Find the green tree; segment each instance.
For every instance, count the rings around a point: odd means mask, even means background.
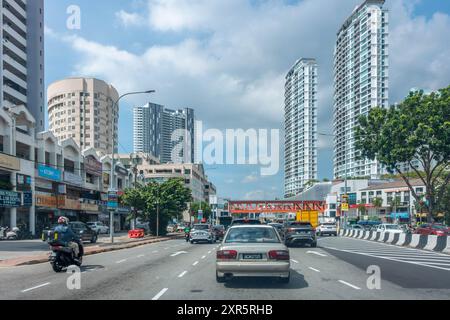
[[[209,204],[203,201],[201,202],[195,202],[191,203],[190,207],[190,211],[191,217],[193,216],[197,216],[199,210],[201,209],[203,212],[203,217],[207,219],[209,219],[211,215],[212,211],[212,210]],[[201,203],[201,207],[200,205]]]
[[[409,164],[426,188],[426,196],[427,219],[430,223],[438,205],[437,199],[441,199],[450,180],[450,86],[430,94],[425,94],[421,91],[411,92],[407,98],[399,104],[388,108],[373,108],[367,116],[361,116],[355,130],[355,146],[358,152],[358,159],[368,158],[372,160],[376,159],[387,168],[389,172],[398,174],[406,183],[416,201],[419,201],[419,196],[415,191],[410,182],[411,178],[401,167],[402,162]],[[412,165],[415,160],[419,161],[423,169],[423,173]]]
[[[377,197],[372,200],[372,203],[377,212],[376,211],[377,216],[379,214],[378,209],[382,207],[383,202],[382,198],[378,197]]]
[[[313,186],[317,183],[321,181],[314,179],[310,179],[312,180],[308,180],[304,185],[304,188],[305,190]]]
[[[123,204],[132,208],[132,210],[130,214],[127,218],[134,221],[134,226],[136,226],[136,220],[140,211],[144,210],[146,206],[146,202],[144,196],[142,192],[142,187],[137,187],[139,188],[132,188],[126,189],[123,195],[121,196],[120,200]]]
[[[172,178],[162,183],[152,182],[142,188],[142,193],[145,200],[145,208],[143,211],[142,216],[143,220],[149,222],[151,232],[156,235],[157,224],[159,225],[158,232],[159,235],[166,235],[166,229],[171,217],[175,217],[179,218],[187,208],[187,204],[192,200],[191,190],[184,185],[184,180],[179,178]]]

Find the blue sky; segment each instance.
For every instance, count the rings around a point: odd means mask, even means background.
[[[209,128],[227,129],[248,128],[282,129],[283,115],[284,75],[299,57],[315,57],[319,66],[319,132],[332,133],[332,56],[336,32],[342,22],[362,0],[305,0],[301,1],[265,0],[89,0],[46,0],[46,84],[70,76],[94,76],[110,82],[122,93],[131,90],[154,89],[158,92],[151,97],[135,97],[122,103],[119,124],[120,152],[132,152],[132,106],[150,101],[172,108],[193,107],[197,116]],[[410,88],[436,89],[450,84],[450,45],[448,39],[450,28],[450,2],[439,0],[386,0],[390,13],[390,103],[402,100]],[[225,197],[256,199],[283,197],[283,150],[280,149],[280,171],[276,176],[260,177],[258,166],[243,165],[212,166],[207,168],[208,175],[217,186],[220,196]],[[332,142],[330,137],[321,136],[319,140],[319,179],[332,177]],[[78,5],[81,10],[81,30],[70,30],[65,26],[69,15],[65,12],[70,5]]]

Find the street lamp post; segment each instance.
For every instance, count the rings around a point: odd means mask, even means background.
[[[115,184],[115,177],[114,179],[115,168],[115,123],[113,123],[112,132],[112,158],[110,178],[110,192],[117,192]],[[113,105],[113,113],[117,108],[118,110],[119,101],[123,98],[130,95],[145,94],[150,94],[155,92],[155,90],[146,90],[148,91],[130,92],[122,95],[117,99]],[[114,241],[114,215],[116,210],[115,208],[110,211],[110,242],[113,243]]]

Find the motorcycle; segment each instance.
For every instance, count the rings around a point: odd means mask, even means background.
[[[185,232],[185,238],[186,242],[189,242],[190,234],[187,232]]]
[[[81,241],[75,241],[79,248],[79,253],[78,257],[75,257],[74,249],[62,243],[57,240],[58,237],[56,233],[53,235],[49,235],[48,243],[52,252],[49,258],[49,261],[52,267],[55,272],[61,272],[63,269],[73,265],[80,267],[82,263],[84,253],[84,249]]]
[[[18,240],[20,231],[19,228],[15,227],[11,229],[8,227],[3,227],[1,228],[0,229],[0,240]]]

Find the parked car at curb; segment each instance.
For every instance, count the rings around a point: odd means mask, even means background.
[[[97,232],[97,234],[108,234],[109,232],[109,227],[103,224],[102,222],[98,221],[96,222],[88,222],[87,225],[89,227],[93,230]]]
[[[286,246],[301,244],[300,245],[308,244],[312,247],[317,247],[316,231],[309,222],[294,221],[290,221],[285,224],[283,234],[284,232],[284,241]]]
[[[96,231],[92,229],[85,223],[77,221],[73,222],[69,222],[69,225],[75,234],[77,234],[80,238],[82,242],[87,242],[96,243],[97,241],[98,236]]]
[[[284,245],[282,240],[275,228],[268,225],[240,225],[229,228],[222,243],[216,253],[216,281],[220,283],[225,282],[233,278],[246,277],[276,277],[283,283],[288,283],[290,279],[290,256],[288,248]]]

